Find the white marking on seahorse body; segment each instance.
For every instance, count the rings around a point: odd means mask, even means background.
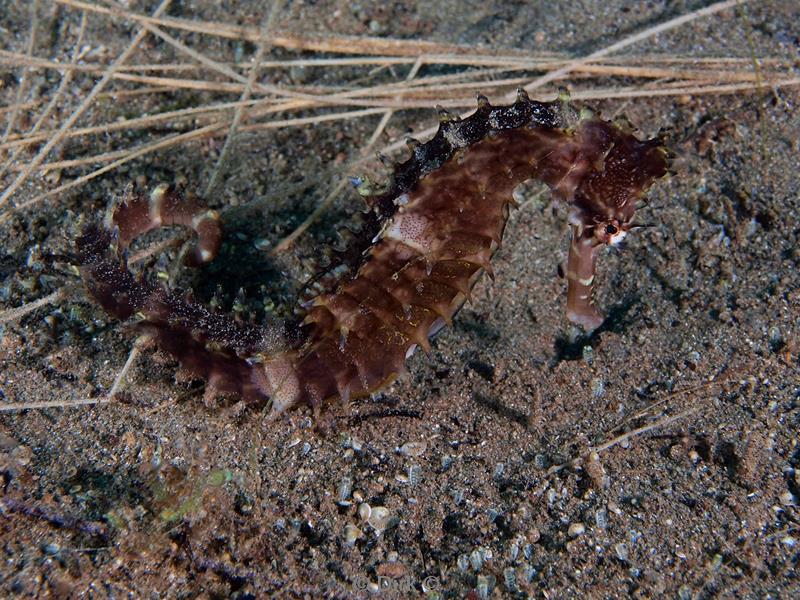
[[[196,229],[206,220],[219,221],[220,217],[218,212],[214,210],[207,210],[194,216],[192,220],[192,228]]]
[[[280,413],[296,404],[300,396],[300,386],[293,363],[290,357],[284,354],[263,363],[264,372],[269,388],[269,393],[274,413]]]
[[[614,234],[609,237],[609,245],[616,245],[624,239],[628,232],[621,230]]]
[[[428,220],[418,214],[411,212],[400,212],[393,219],[385,231],[384,237],[396,240],[418,251],[424,255],[428,254],[431,249],[434,238],[428,234],[429,228],[429,224]]]
[[[158,226],[162,225],[162,209],[163,201],[169,186],[165,184],[161,184],[154,188],[150,195],[149,206],[148,205],[150,221],[153,226]]]

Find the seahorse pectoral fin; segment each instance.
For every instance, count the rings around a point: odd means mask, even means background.
[[[594,305],[592,295],[596,272],[597,258],[602,247],[594,238],[591,232],[576,224],[571,224],[571,230],[572,236],[568,258],[567,269],[568,284],[566,314],[569,321],[581,326],[588,331],[598,328],[604,320],[604,316]]]

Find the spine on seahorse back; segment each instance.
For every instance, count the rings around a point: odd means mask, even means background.
[[[225,343],[221,315],[211,335],[202,327],[192,329],[190,338],[196,342],[188,350],[168,342],[174,321],[169,312],[193,316],[203,313],[198,304],[177,301],[175,294],[150,290],[145,323],[156,328],[158,336],[189,369],[210,381],[211,386],[228,392],[239,377],[250,398],[270,397],[277,412],[303,401],[316,408],[335,396],[347,399],[379,389],[403,371],[406,358],[419,346],[428,351],[430,336],[453,317],[484,270],[491,272],[490,259],[502,239],[514,188],[525,180],[536,178],[546,183],[557,197],[572,206],[570,218],[573,234],[568,263],[567,317],[591,330],[603,321],[591,298],[599,249],[620,239],[631,227],[636,202],[655,179],[666,173],[666,156],[658,141],[641,141],[611,123],[592,118],[581,118],[563,102],[537,103],[521,95],[513,106],[493,107],[482,97],[477,112],[463,121],[445,116],[435,137],[425,144],[412,143],[413,157],[395,169],[393,179],[383,193],[370,195],[367,225],[346,256],[353,269],[326,292],[318,295],[308,306],[297,345],[278,353],[258,344],[259,333],[240,331],[238,343]],[[219,368],[217,357],[233,363]]]

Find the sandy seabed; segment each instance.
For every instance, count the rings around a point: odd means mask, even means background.
[[[598,302],[610,315],[605,326],[587,337],[563,318],[564,282],[557,274],[568,248],[564,213],[541,199],[535,186],[525,187],[494,262],[495,280],[483,279],[451,328],[436,336],[430,356],[418,352],[409,363],[409,374],[373,398],[330,408],[319,425],[302,409],[271,423],[258,408],[204,403],[201,383],[175,380],[176,365],[166,356],[145,347],[114,403],[0,413],[0,591],[4,597],[288,597],[571,598],[575,597],[786,598],[798,594],[799,463],[800,187],[796,174],[800,149],[797,87],[755,92],[601,100],[588,103],[607,118],[623,111],[644,136],[667,129],[677,175],[656,185],[641,219],[654,226],[629,235],[625,248],[602,256]],[[80,218],[98,218],[111,198],[132,182],[146,189],[173,180],[202,192],[219,157],[227,130],[141,157],[26,210],[13,212],[0,223],[0,301],[7,310],[64,289],[63,299],[3,324],[0,340],[0,403],[75,402],[107,394],[134,343],[134,334],[90,303],[65,265],[41,257],[66,252]],[[212,206],[222,208],[266,198],[258,209],[231,219],[223,253],[207,270],[180,276],[207,300],[219,285],[229,305],[242,286],[251,298],[270,297],[272,312],[287,311],[320,246],[331,242],[360,201],[349,189],[289,252],[269,257],[255,247],[274,244],[303,221],[366,145],[380,118],[374,117],[239,134]],[[332,1],[293,3],[276,15],[276,31],[381,37],[581,56],[702,5],[698,2],[518,2],[356,3]],[[748,4],[746,14],[731,8],[629,47],[621,55],[744,58],[735,68],[749,73],[754,55],[798,63],[797,3],[787,0]],[[240,97],[201,89],[100,98],[76,126],[104,123]],[[10,133],[28,131],[61,82],[57,70],[31,69],[20,97],[21,66],[0,64],[2,106],[27,101]],[[298,67],[268,72],[263,81],[280,86],[341,86],[357,80],[395,82],[407,76],[407,65],[390,69]],[[78,9],[40,1],[33,55],[68,62],[80,25]],[[168,122],[148,128],[70,138],[48,160],[66,160],[140,144],[183,129]],[[86,63],[111,64],[139,30],[132,22],[90,12],[85,29]],[[263,2],[172,2],[169,17],[258,27]],[[250,60],[257,44],[170,29],[184,44],[221,63]],[[26,54],[30,37],[30,2],[0,2],[2,49]],[[99,78],[78,73],[42,130],[53,131],[63,123]],[[381,137],[381,146],[436,123],[433,109],[395,114]],[[185,63],[189,60],[161,40],[148,35],[129,63]],[[89,172],[80,166],[61,169],[20,188],[16,204]],[[4,188],[39,148],[5,153]],[[284,60],[321,55],[273,47],[265,56]],[[134,91],[152,84],[115,80],[112,89]],[[153,2],[125,2],[137,14],[152,14]],[[457,67],[423,67],[419,76],[453,73]],[[219,75],[180,72],[173,76],[224,81]],[[594,81],[574,75],[568,85],[586,90]]]

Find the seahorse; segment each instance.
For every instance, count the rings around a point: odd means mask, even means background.
[[[222,230],[218,214],[204,209],[201,201],[185,198],[173,188],[161,185],[148,196],[130,193],[110,210],[103,226],[89,225],[76,241],[78,260],[89,294],[111,315],[124,320],[136,314],[138,328],[153,336],[160,348],[177,358],[183,369],[206,381],[206,394],[234,394],[249,402],[267,403],[275,415],[295,406],[310,405],[316,412],[336,398],[346,401],[381,390],[405,370],[405,363],[418,347],[429,353],[431,337],[453,319],[483,272],[492,274],[491,259],[502,240],[516,186],[532,178],[546,183],[555,199],[569,205],[570,243],[567,264],[566,318],[590,331],[604,321],[592,298],[598,257],[603,247],[618,243],[633,227],[636,207],[652,184],[668,172],[668,153],[660,139],[639,140],[626,128],[596,117],[588,110],[578,111],[564,98],[551,102],[534,102],[521,90],[513,105],[493,106],[479,94],[477,111],[462,120],[442,111],[437,134],[425,144],[410,139],[411,158],[396,166],[387,184],[381,188],[363,179],[354,179],[359,192],[366,200],[365,222],[352,245],[337,254],[321,292],[304,304],[297,321],[251,326],[212,310],[189,296],[128,271],[126,248],[139,235],[163,225],[177,224],[193,228],[198,239],[187,256],[192,265],[210,262],[220,248]]]

